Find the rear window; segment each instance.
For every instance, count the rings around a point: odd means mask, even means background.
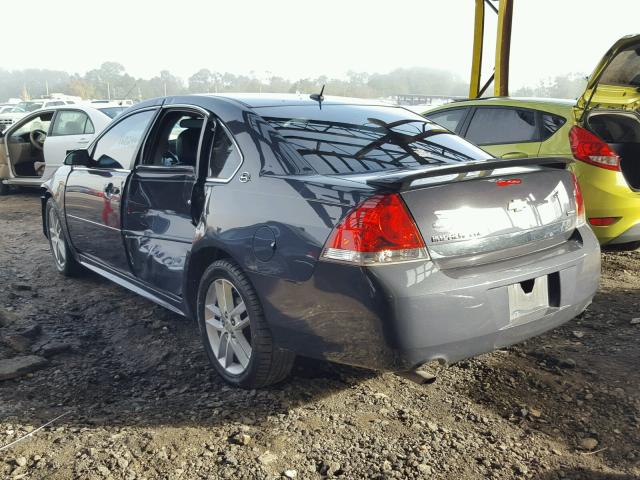
[[[105,114],[111,118],[113,119],[121,113],[127,108],[123,107],[110,107],[108,108],[99,108],[98,110]]]
[[[620,52],[612,61],[602,74],[600,81],[603,84],[629,86],[640,86],[640,48],[635,48]]]
[[[303,106],[263,107],[254,109],[286,140],[286,145],[293,148],[285,148],[277,142],[272,143],[276,152],[290,159],[293,152],[316,172],[323,174],[337,174],[369,172],[490,158],[488,154],[464,140],[419,115],[396,107],[349,105],[323,105],[322,109],[311,105]]]

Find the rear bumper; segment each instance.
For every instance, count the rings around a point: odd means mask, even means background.
[[[569,321],[589,305],[598,287],[600,271],[600,255],[598,242],[589,227],[580,227],[581,240],[571,240],[559,246],[522,257],[484,265],[441,270],[436,262],[417,262],[361,269],[337,264],[319,263],[313,278],[309,283],[288,286],[286,298],[274,287],[263,299],[266,314],[274,332],[275,339],[283,347],[304,355],[381,370],[407,370],[432,360],[453,362],[522,341]],[[509,313],[508,285],[548,275],[550,298],[549,308],[511,322]]]
[[[640,192],[633,192],[627,184],[622,173],[607,170],[579,162],[575,162],[574,167],[577,174],[585,201],[587,218],[594,218],[615,217],[620,219],[613,224],[605,227],[593,226],[593,231],[601,244],[621,244],[640,240],[640,236],[637,236],[640,223]]]

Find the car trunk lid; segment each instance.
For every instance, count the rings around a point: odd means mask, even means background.
[[[640,109],[640,35],[630,35],[622,38],[616,42],[602,58],[589,78],[586,88],[577,102],[577,116],[581,123],[589,109],[598,108],[614,109],[634,111]]]
[[[488,263],[534,252],[565,242],[575,231],[577,216],[573,180],[570,172],[547,167],[567,164],[565,159],[529,159],[471,162],[452,167],[436,167],[420,174],[407,171],[396,173],[394,181],[388,180],[395,175],[370,180],[366,183],[394,189],[400,192],[424,239],[431,258],[445,268],[452,268],[463,265],[470,260],[475,264]]]

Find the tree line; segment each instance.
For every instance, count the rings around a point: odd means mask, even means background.
[[[239,92],[308,93],[318,92],[324,84],[326,94],[334,95],[371,98],[386,97],[405,94],[464,96],[468,94],[468,82],[450,71],[424,67],[399,68],[387,73],[348,72],[346,78],[340,79],[324,76],[291,80],[275,75],[239,75],[202,68],[185,80],[164,69],[158,75],[148,79],[136,78],[127,73],[124,66],[116,62],[105,62],[98,68],[90,70],[83,75],[54,70],[38,69],[12,70],[0,69],[0,100],[22,97],[38,98],[50,92],[62,93],[88,99],[142,99],[160,96],[193,93]],[[567,75],[542,83],[538,87],[519,90],[513,93],[524,96],[562,96],[572,98],[579,94],[580,79],[579,75]]]

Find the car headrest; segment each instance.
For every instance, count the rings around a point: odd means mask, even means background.
[[[176,153],[179,159],[180,163],[195,166],[197,156],[200,134],[200,129],[187,129],[180,133],[176,141]]]
[[[186,118],[182,120],[181,120],[179,124],[180,128],[195,129],[200,129],[202,126],[202,121],[204,121],[200,118]]]

